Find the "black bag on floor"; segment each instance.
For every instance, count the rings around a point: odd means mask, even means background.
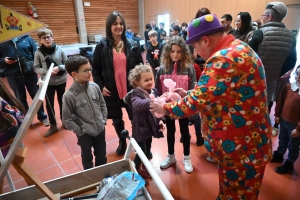
[[[90,64],[92,64],[93,58],[93,47],[82,47],[78,49],[80,50],[80,54],[81,55],[87,58],[88,59]]]

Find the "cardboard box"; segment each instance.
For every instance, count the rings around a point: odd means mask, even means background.
[[[71,192],[78,191],[77,195],[84,192],[91,191],[96,189],[96,185],[100,182],[105,178],[111,176],[115,174],[119,174],[125,171],[131,171],[136,172],[135,166],[134,168],[133,163],[130,159],[123,159],[117,161],[106,164],[101,166],[86,170],[63,177],[45,182],[44,184],[55,194],[60,194],[60,198],[66,198],[71,196],[66,196],[66,194]],[[30,186],[15,191],[4,194],[0,196],[0,200],[17,200],[24,199],[28,200],[45,198],[46,199],[44,194],[35,186]],[[145,187],[142,190],[146,199],[150,200],[151,198]],[[89,190],[89,185],[91,187]]]

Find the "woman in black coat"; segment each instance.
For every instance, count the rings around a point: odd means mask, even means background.
[[[125,107],[130,120],[132,119],[132,111],[122,100],[131,89],[132,89],[127,79],[130,70],[134,68],[137,65],[144,62],[141,55],[140,45],[135,41],[126,38],[125,34],[126,30],[126,25],[123,16],[118,12],[114,11],[107,17],[106,26],[106,37],[102,39],[96,47],[94,52],[92,65],[93,69],[92,74],[93,74],[94,82],[98,84],[103,94],[106,104],[108,112],[108,119],[112,119],[114,127],[119,138],[119,145],[116,151],[117,155],[123,155],[126,150],[126,138],[121,138],[120,133],[124,129],[124,125],[122,107]]]

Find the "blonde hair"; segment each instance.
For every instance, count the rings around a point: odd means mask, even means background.
[[[148,36],[157,36],[157,31],[153,30],[151,30],[150,32],[149,30]]]
[[[38,29],[37,34],[38,38],[40,38],[45,35],[48,34],[50,34],[50,36],[53,36],[53,34],[51,30],[46,28],[40,28],[42,29]]]
[[[164,46],[163,51],[161,54],[161,63],[162,63],[165,70],[165,71],[169,71],[171,68],[173,62],[170,55],[171,54],[172,46],[174,45],[178,45],[180,48],[181,46],[182,53],[180,61],[180,68],[179,70],[181,71],[187,68],[188,68],[189,64],[193,64],[193,61],[191,53],[188,46],[186,45],[184,40],[182,37],[178,36],[172,36]]]
[[[136,65],[134,69],[130,70],[128,78],[129,81],[131,86],[135,88],[136,87],[138,86],[136,84],[135,81],[140,81],[141,77],[141,74],[144,73],[148,72],[152,72],[152,68],[150,66],[142,64],[138,65]]]

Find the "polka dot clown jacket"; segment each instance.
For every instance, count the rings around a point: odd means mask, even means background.
[[[222,163],[229,166],[240,164],[247,166],[262,165],[266,164],[270,160],[271,154],[271,125],[266,102],[266,85],[264,69],[262,62],[255,52],[245,43],[239,40],[235,40],[230,34],[222,39],[214,51],[210,58],[206,61],[205,66],[197,85],[193,90],[189,91],[187,96],[177,102],[168,103],[164,105],[165,114],[175,118],[183,118],[199,112],[202,120],[202,132],[205,138],[205,146],[212,157]]]

